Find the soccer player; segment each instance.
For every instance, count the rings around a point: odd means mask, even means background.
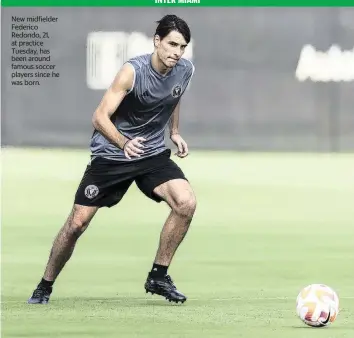
[[[110,87],[105,93],[92,118],[94,130],[91,140],[91,160],[87,167],[76,193],[73,207],[64,225],[59,232],[54,241],[43,277],[28,301],[31,304],[45,304],[49,301],[54,282],[73,252],[77,241],[87,227],[99,208],[114,206],[120,201],[130,186],[135,181],[139,189],[149,198],[157,202],[165,201],[171,209],[170,213],[161,231],[158,249],[151,269],[144,285],[146,292],[161,295],[170,301],[183,302],[188,298],[178,290],[167,272],[173,257],[188,230],[196,208],[196,199],[189,182],[180,168],[170,157],[172,152],[165,144],[165,128],[169,126],[170,137],[178,149],[176,155],[182,159],[188,155],[188,146],[179,133],[179,115],[181,98],[191,80],[194,70],[193,63],[181,57],[191,38],[190,29],[185,21],[174,15],[165,15],[158,23],[154,37],[154,53],[135,57],[127,61],[118,72]]]

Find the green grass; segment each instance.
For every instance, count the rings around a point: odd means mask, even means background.
[[[194,152],[185,160],[176,160],[186,173],[194,188],[198,201],[197,211],[188,235],[178,251],[169,270],[177,285],[190,299],[183,305],[173,305],[158,297],[144,294],[143,284],[156,251],[160,229],[168,213],[168,207],[149,200],[133,185],[120,204],[113,208],[100,210],[79,242],[73,257],[57,280],[50,304],[46,306],[28,306],[26,301],[41,277],[53,239],[69,212],[76,189],[88,159],[87,151],[33,150],[5,149],[2,153],[2,337],[59,337],[63,338],[112,337],[173,337],[318,338],[352,338],[354,327],[354,155],[276,154],[246,154]],[[309,283],[326,283],[338,292],[341,301],[339,318],[331,327],[320,329],[306,328],[295,315],[295,299],[300,289]]]

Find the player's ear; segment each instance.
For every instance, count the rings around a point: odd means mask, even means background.
[[[159,35],[156,34],[154,37],[154,47],[157,47],[155,48],[159,47],[160,41],[161,41]]]

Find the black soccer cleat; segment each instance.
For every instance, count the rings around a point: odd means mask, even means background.
[[[30,299],[28,299],[28,304],[47,304],[49,301],[50,296],[52,292],[52,288],[47,288],[40,285],[38,285],[38,286],[34,291]]]
[[[160,295],[164,297],[171,302],[180,303],[178,302],[184,303],[187,299],[187,297],[178,291],[171,278],[168,274],[162,279],[155,279],[152,277],[150,272],[145,283],[145,287],[146,293],[150,292],[152,295],[155,294]]]

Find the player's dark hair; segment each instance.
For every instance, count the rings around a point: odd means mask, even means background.
[[[182,19],[175,15],[165,15],[161,20],[157,21],[158,25],[156,29],[155,35],[157,35],[162,39],[166,37],[171,31],[177,31],[182,34],[188,45],[188,42],[189,44],[191,38],[191,34],[190,29],[187,23]]]

